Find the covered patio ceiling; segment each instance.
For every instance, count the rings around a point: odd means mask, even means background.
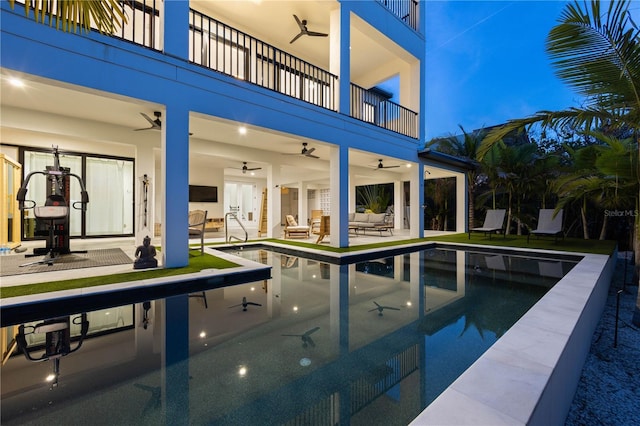
[[[163,111],[163,106],[150,104],[139,100],[101,93],[32,77],[17,75],[3,68],[0,75],[0,107],[2,111],[1,123],[3,135],[22,134],[21,140],[33,140],[34,147],[44,139],[83,141],[101,144],[134,145],[139,142],[151,143],[159,146],[160,132],[153,130],[135,131],[150,126],[141,113],[153,118],[153,111]],[[267,165],[272,164],[282,166],[282,175],[302,178],[309,183],[328,184],[328,171],[330,146],[317,141],[256,127],[247,127],[247,134],[240,134],[239,128],[243,123],[192,114],[190,128],[193,134],[190,140],[191,161],[194,165],[207,163],[207,167],[224,167],[226,177],[251,177],[241,172],[243,162],[247,162],[250,168],[262,168],[255,171],[254,179],[266,178]],[[351,150],[349,157],[350,166],[355,176],[373,181],[398,179],[398,174],[406,173],[406,162],[373,153]],[[303,142],[307,143],[309,148],[315,148],[314,154],[321,158],[316,159],[294,154],[302,152]],[[15,87],[10,82],[10,77],[24,77],[25,87]],[[385,166],[398,165],[402,167],[376,170],[379,159],[383,159]],[[433,168],[429,168],[432,174],[427,177],[436,177],[438,172]],[[48,135],[47,139],[36,135]]]

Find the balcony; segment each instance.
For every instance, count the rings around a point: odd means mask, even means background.
[[[338,77],[301,59],[192,9],[190,13],[190,28],[189,61],[233,77],[333,111],[337,111],[337,91]]]
[[[350,116],[386,129],[398,133],[418,139],[418,114],[396,103],[391,101],[386,97],[373,90],[368,90],[351,83],[350,106]]]
[[[328,37],[313,41],[313,46],[306,40],[287,44],[295,51],[307,57],[307,61],[258,38],[191,8],[189,12],[189,62],[232,77],[338,113],[339,85],[338,76],[313,63],[321,63],[328,68]],[[418,114],[381,96],[374,91],[365,89],[357,84],[351,83],[349,116],[367,123],[416,139],[418,138]],[[121,3],[128,21],[111,36],[158,51],[162,51],[163,2],[159,0],[129,0]],[[380,47],[366,37],[366,30],[359,27],[353,34],[352,46],[360,46],[352,51],[352,63],[351,76],[357,82],[376,68],[386,69],[390,63],[396,60],[388,50]],[[417,2],[413,0],[377,0],[410,26],[417,25]],[[266,30],[260,26],[262,21],[271,22],[263,16],[249,18],[243,10],[237,10],[239,22],[257,31]],[[327,3],[314,3],[314,26],[327,30],[328,22],[326,10],[320,9]],[[255,5],[229,4],[232,2],[219,2],[214,7],[227,7],[232,9],[222,9],[223,15],[229,15],[230,11],[244,7],[252,7],[252,16]],[[281,16],[285,13],[281,10],[265,9],[264,13]],[[213,7],[211,2],[191,2],[204,7]],[[294,22],[291,16],[286,14],[288,26]],[[207,9],[212,13],[217,14],[215,10]],[[300,50],[300,43],[306,48]]]
[[[418,0],[376,0],[413,29],[417,31],[419,30],[419,24],[418,17],[419,9],[419,4]]]

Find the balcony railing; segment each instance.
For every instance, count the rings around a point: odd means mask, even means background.
[[[190,10],[190,30],[189,61],[225,74],[281,93],[330,110],[337,111],[336,96],[338,77],[330,73],[264,42],[194,10]]]
[[[418,18],[419,6],[419,2],[416,0],[376,0],[383,5],[408,25],[415,30],[418,31],[419,22]]]
[[[351,83],[350,115],[355,118],[416,139],[418,138],[418,128],[417,124],[418,114],[389,100],[384,96]]]
[[[120,3],[124,14],[127,20],[112,36],[156,50],[162,50],[160,32],[161,26],[159,5],[161,5],[161,0],[122,0]],[[53,1],[49,5],[54,15],[57,11],[58,1]],[[32,10],[35,4],[42,0],[28,0]],[[92,21],[91,28],[97,30],[97,27]],[[16,0],[16,3],[20,3],[24,4],[24,0]]]

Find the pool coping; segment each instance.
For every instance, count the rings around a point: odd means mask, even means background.
[[[604,308],[617,256],[617,250],[610,256],[594,254],[572,253],[584,258],[494,344],[409,424],[414,426],[423,425],[564,425],[576,390],[583,366],[591,344],[591,339]],[[513,250],[553,254],[550,250]]]

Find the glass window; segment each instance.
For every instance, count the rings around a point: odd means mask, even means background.
[[[87,157],[86,162],[87,169],[85,183],[90,201],[87,206],[86,222],[86,236],[105,235],[134,234],[133,215],[133,161],[128,160]]]

